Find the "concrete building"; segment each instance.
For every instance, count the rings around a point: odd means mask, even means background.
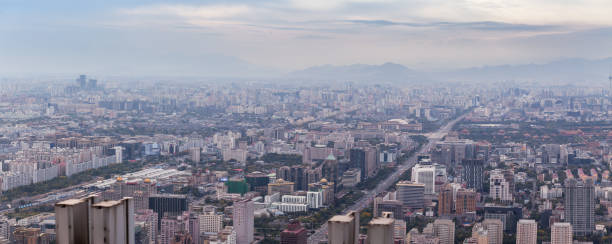
[[[455,224],[452,220],[446,219],[436,219],[433,224],[434,230],[434,235],[439,238],[440,242],[440,244],[454,244],[455,240]]]
[[[566,222],[557,222],[552,225],[551,230],[551,244],[572,244],[573,240],[573,232],[571,224]]]
[[[242,200],[234,203],[233,216],[233,225],[236,232],[236,236],[237,244],[249,244],[253,242],[254,238],[254,205],[252,201],[248,200]]]
[[[216,212],[204,212],[198,216],[199,220],[200,229],[200,233],[217,233],[222,230],[223,220],[223,215],[215,213]]]
[[[404,206],[408,208],[415,209],[424,208],[424,196],[425,186],[424,184],[416,183],[408,181],[401,181],[396,184],[397,194],[397,200],[401,201]]]
[[[537,224],[535,220],[529,219],[521,219],[517,224],[516,243],[519,244],[536,244],[537,242]]]
[[[328,236],[329,244],[357,244],[359,235],[359,212],[350,211],[347,215],[337,215],[328,220]]]
[[[456,193],[455,208],[455,213],[458,215],[474,212],[476,211],[476,194],[477,193],[472,190],[459,189]]]
[[[593,184],[591,180],[583,181],[578,181],[574,179],[567,179],[565,182],[565,199],[564,203],[565,211],[565,220],[571,224],[574,235],[578,235],[580,236],[592,233],[595,227],[594,224],[594,209],[595,205],[594,196],[595,193]]]
[[[85,244],[90,243],[94,244],[103,243],[131,244],[135,242],[134,223],[134,210],[133,201],[130,197],[115,201],[109,201],[97,202],[96,197],[92,196],[80,199],[72,199],[60,202],[55,205],[56,219],[56,228],[57,242],[70,244],[74,243]]]
[[[502,171],[498,169],[490,171],[490,192],[489,196],[495,200],[500,200],[506,202],[512,202],[512,194],[510,191],[510,182],[506,181],[506,177]]]
[[[268,195],[271,195],[278,192],[282,195],[289,195],[293,194],[294,190],[294,185],[296,185],[292,182],[286,181],[282,179],[278,179],[273,183],[268,184]]]
[[[423,165],[417,164],[413,166],[411,173],[411,179],[413,182],[420,183],[425,185],[425,194],[435,194],[435,181],[436,169],[434,165]]]
[[[485,219],[482,223],[483,228],[487,230],[488,234],[488,238],[489,244],[502,244],[503,242],[503,234],[504,232],[503,227],[503,223],[501,220],[497,219]]]
[[[484,160],[478,159],[465,159],[461,160],[463,168],[462,177],[468,188],[471,188],[477,191],[481,191],[482,189],[483,174],[484,164]]]
[[[385,213],[386,217],[378,217],[374,218],[369,222],[367,234],[368,236],[367,240],[367,244],[394,244],[394,227],[395,219],[391,217],[391,213]]]

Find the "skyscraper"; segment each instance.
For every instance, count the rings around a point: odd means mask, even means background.
[[[443,216],[452,214],[453,205],[453,189],[447,186],[446,185],[438,194],[438,214],[439,216]]]
[[[522,219],[517,223],[516,244],[536,244],[537,242],[537,224],[535,220],[529,219]]]
[[[185,195],[164,194],[159,194],[155,195],[151,195],[149,198],[149,208],[154,210],[158,215],[158,229],[162,228],[161,227],[161,218],[168,216],[177,216],[188,210],[187,205],[187,200]]]
[[[358,239],[359,235],[359,213],[352,211],[345,215],[337,215],[328,220],[328,236],[329,244],[357,244]]]
[[[472,188],[478,191],[482,191],[482,185],[483,177],[482,179],[484,164],[484,160],[480,159],[462,159],[463,173],[463,179],[466,183],[468,188]]]
[[[475,212],[476,210],[476,194],[477,193],[472,190],[459,189],[456,194],[455,207],[455,211],[457,215],[461,215],[466,213]]]
[[[502,244],[503,242],[503,224],[501,220],[497,219],[486,219],[482,222],[482,226],[487,230],[488,234],[488,238],[489,244]]]
[[[397,200],[401,201],[404,206],[405,207],[414,209],[423,208],[424,204],[424,194],[425,184],[414,183],[409,181],[401,181],[396,184],[397,190]]]
[[[557,222],[552,225],[551,230],[551,244],[572,244],[573,240],[573,233],[571,224],[566,222]]]
[[[565,182],[565,200],[564,204],[565,210],[565,220],[570,223],[572,227],[574,235],[581,235],[579,236],[590,234],[594,229],[594,188],[591,180],[583,181],[578,181],[574,179],[567,179]]]
[[[434,165],[423,165],[417,164],[413,166],[411,173],[411,179],[413,182],[420,183],[425,185],[425,194],[435,194],[435,177],[436,171]]]
[[[194,214],[190,214],[189,219],[189,232],[191,235],[191,236],[193,243],[200,243],[200,234],[201,236],[200,228],[200,224],[198,216]]]
[[[438,243],[443,244],[453,244],[455,240],[455,225],[453,221],[448,219],[436,219],[433,224],[434,230],[434,235],[439,238],[440,242]]]
[[[512,201],[512,195],[510,191],[510,182],[506,182],[506,177],[502,170],[497,169],[490,172],[490,197],[495,200],[499,200],[509,202],[507,201]]]
[[[234,229],[237,235],[236,239],[238,244],[249,244],[253,242],[254,238],[254,205],[252,201],[248,200],[242,200],[234,203],[233,216],[233,221]]]
[[[301,226],[300,222],[296,220],[292,220],[289,224],[287,228],[288,229],[283,230],[280,235],[281,239],[281,244],[307,244],[307,230]]]

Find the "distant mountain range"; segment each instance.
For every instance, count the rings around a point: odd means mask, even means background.
[[[455,70],[443,72],[426,72],[414,70],[399,64],[387,63],[380,65],[374,65],[358,64],[342,66],[326,65],[312,67],[287,74],[285,78],[298,81],[325,82],[345,82],[368,83],[372,82],[401,84],[405,83],[436,82],[497,82],[510,81],[560,85],[573,84],[608,85],[608,78],[612,62],[612,58],[595,60],[577,59],[565,59],[543,64],[506,65],[494,66],[487,66]]]

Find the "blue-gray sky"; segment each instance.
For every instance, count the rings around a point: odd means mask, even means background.
[[[440,70],[485,65],[537,63],[570,57],[592,59],[612,56],[612,1],[608,0],[326,0],[148,1],[126,1],[114,0],[90,1],[44,0],[40,1],[0,0],[0,74],[86,73],[129,75],[236,75],[259,74],[263,71],[284,72],[322,64],[344,65],[357,63],[376,64],[394,62],[418,69]]]

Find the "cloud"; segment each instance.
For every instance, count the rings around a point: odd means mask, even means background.
[[[489,31],[550,31],[559,28],[559,26],[553,25],[539,25],[517,24],[498,22],[491,21],[473,22],[443,22],[421,23],[398,22],[387,20],[361,20],[347,20],[346,22],[357,24],[371,25],[376,26],[396,26],[419,27],[427,27],[450,28],[461,28],[478,30]]]
[[[237,16],[249,12],[249,7],[245,5],[217,5],[201,6],[185,5],[181,4],[175,5],[163,4],[165,5],[158,5],[144,6],[127,9],[121,9],[118,11],[122,14],[131,15],[144,15],[167,16],[175,16],[187,18],[210,19],[219,19]]]

